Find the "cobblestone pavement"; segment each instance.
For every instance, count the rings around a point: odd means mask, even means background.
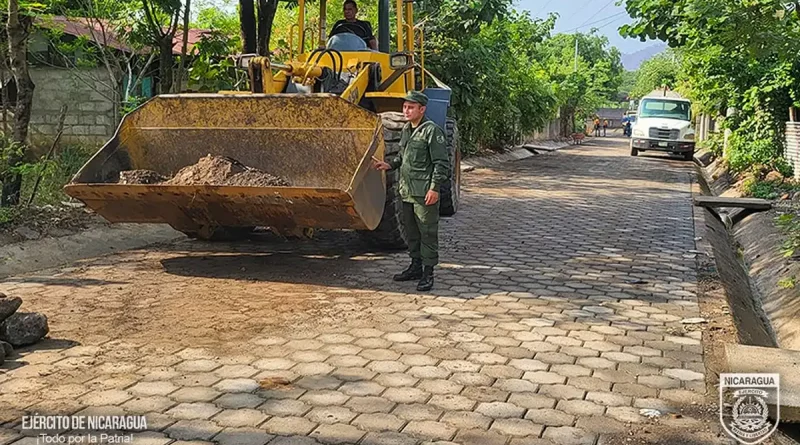
[[[705,403],[704,368],[700,332],[686,332],[679,321],[698,316],[690,165],[676,160],[628,156],[623,140],[606,139],[554,153],[465,174],[463,206],[456,217],[443,220],[442,259],[433,293],[416,295],[413,284],[392,283],[389,276],[407,265],[404,253],[374,253],[349,233],[322,233],[319,240],[287,242],[266,235],[252,243],[210,244],[189,241],[86,261],[66,268],[0,281],[0,291],[24,298],[23,310],[43,311],[50,319],[52,337],[7,362],[0,376],[0,443],[34,444],[35,437],[20,437],[22,414],[146,414],[148,431],[134,433],[134,443],[315,444],[409,445],[426,443],[560,445],[609,444],[633,430],[668,443],[708,444],[721,442],[698,408]],[[658,408],[663,414],[657,423],[640,415],[640,408]]]

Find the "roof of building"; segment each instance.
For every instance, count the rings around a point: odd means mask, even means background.
[[[120,39],[112,25],[103,19],[57,16],[51,16],[46,18],[41,18],[37,20],[39,26],[50,29],[59,30],[67,34],[78,37],[85,37],[96,43],[125,52],[134,52],[134,50]],[[187,52],[191,53],[194,46],[204,35],[209,34],[211,30],[197,29],[189,29]],[[176,33],[173,40],[173,54],[177,55],[181,54],[183,39],[183,32],[179,29]]]
[[[601,119],[620,120],[624,117],[626,109],[622,108],[601,108],[596,111],[597,116]]]

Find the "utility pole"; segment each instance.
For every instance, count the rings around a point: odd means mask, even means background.
[[[578,70],[578,35],[576,32],[575,39],[575,57],[574,68],[574,72],[577,72]]]

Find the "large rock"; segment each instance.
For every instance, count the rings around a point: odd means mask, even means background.
[[[28,313],[18,312],[7,318],[4,322],[0,324],[0,339],[8,342],[13,346],[17,347],[29,345],[35,343],[44,337],[49,331],[48,321],[45,315],[38,313]]]
[[[17,297],[11,298],[0,292],[0,323],[18,310],[22,303],[21,298]]]

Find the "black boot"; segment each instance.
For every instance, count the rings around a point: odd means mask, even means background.
[[[417,289],[419,291],[427,291],[431,290],[434,284],[433,266],[423,266],[422,276],[418,284]]]
[[[394,275],[393,280],[401,282],[410,281],[414,280],[419,279],[423,276],[423,269],[421,259],[416,259],[412,258],[412,262],[408,268],[399,274]]]

